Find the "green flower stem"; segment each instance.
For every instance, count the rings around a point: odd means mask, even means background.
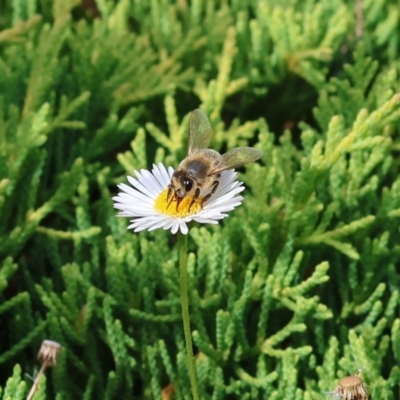
[[[195,363],[193,352],[191,335],[188,294],[187,260],[187,236],[180,232],[178,233],[180,254],[180,284],[181,300],[183,323],[188,365],[191,384],[193,399],[196,400],[200,400],[199,396],[197,378]]]

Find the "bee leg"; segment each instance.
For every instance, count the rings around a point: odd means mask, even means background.
[[[176,211],[178,211],[179,206],[182,200],[183,199],[177,196],[176,197],[176,204],[177,202],[176,207]]]
[[[200,190],[201,189],[197,188],[194,194],[191,202],[188,209],[189,212],[191,208],[194,203],[195,203],[198,198],[200,194]]]
[[[209,193],[204,197],[202,201],[202,205],[214,194],[215,194],[216,191],[219,184],[219,181],[217,180],[215,181],[214,181],[212,185],[213,187],[210,193]]]
[[[168,209],[171,203],[174,199],[175,196],[173,194],[173,192],[172,194],[173,189],[171,185],[168,186],[167,199],[168,200],[167,209]]]
[[[213,188],[211,192],[212,195],[215,194],[216,191],[218,186],[219,186],[219,182],[217,179],[215,182],[214,180],[213,187]],[[219,175],[220,177],[220,174]]]

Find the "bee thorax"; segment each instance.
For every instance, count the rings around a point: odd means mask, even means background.
[[[199,179],[206,177],[209,170],[209,164],[204,161],[200,159],[196,159],[187,163],[186,168],[187,173],[192,176]]]

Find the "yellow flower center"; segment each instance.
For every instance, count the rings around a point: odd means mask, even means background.
[[[193,196],[186,196],[179,202],[174,198],[172,192],[169,199],[168,196],[168,188],[161,192],[155,201],[154,208],[157,211],[162,214],[168,215],[175,218],[183,218],[187,216],[192,215],[198,212],[202,209],[202,203],[203,197],[200,197],[193,201]]]

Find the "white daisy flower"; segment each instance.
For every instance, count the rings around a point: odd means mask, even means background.
[[[231,211],[242,203],[243,197],[238,194],[244,190],[243,182],[237,181],[237,173],[233,170],[223,171],[219,179],[219,184],[214,194],[203,203],[203,199],[208,193],[202,193],[193,203],[193,196],[185,196],[177,207],[177,203],[168,200],[168,187],[175,169],[171,167],[167,168],[160,162],[158,165],[154,165],[151,172],[147,170],[135,171],[136,179],[130,176],[127,177],[132,187],[125,184],[117,185],[121,191],[117,196],[113,197],[115,209],[121,210],[117,216],[132,217],[131,224],[127,227],[137,232],[145,230],[150,231],[161,228],[165,230],[170,229],[174,235],[179,230],[184,234],[188,234],[188,223],[194,221],[201,223],[217,224],[219,220],[228,216],[227,212]]]

